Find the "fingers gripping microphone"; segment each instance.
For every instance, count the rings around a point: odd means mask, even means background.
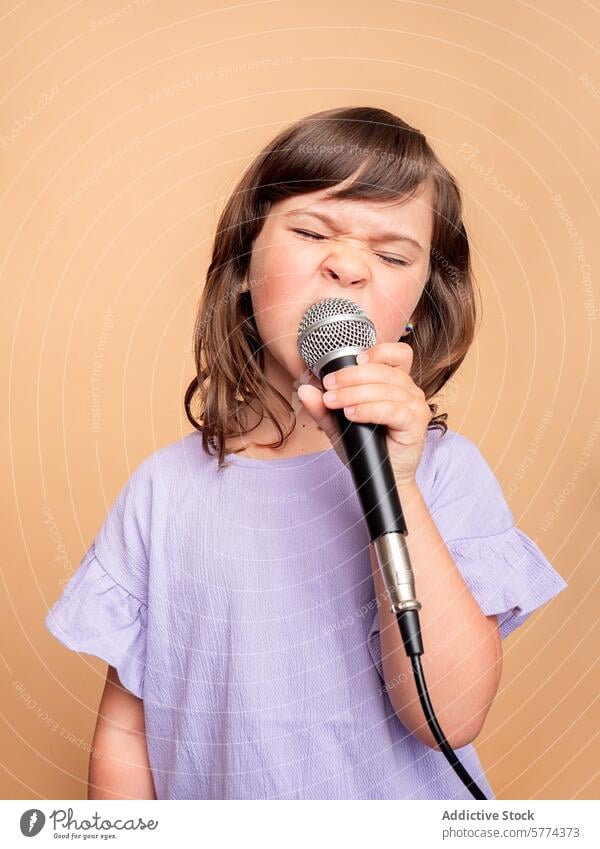
[[[415,595],[414,579],[405,539],[407,532],[386,441],[387,427],[373,423],[349,422],[342,409],[332,409],[332,414],[338,430],[368,529],[370,540],[384,583],[392,603],[391,610],[398,615],[422,608]],[[326,374],[356,363],[356,356],[376,343],[376,333],[374,325],[360,306],[350,300],[342,298],[327,298],[312,305],[305,313],[299,326],[297,344],[300,355],[309,369],[322,381]],[[414,614],[398,617],[407,655],[423,654],[418,617]]]
[[[482,800],[487,798],[461,763],[440,728],[429,697],[420,658],[424,651],[421,636],[418,610],[422,607],[416,597],[414,578],[405,538],[407,531],[387,447],[387,426],[370,423],[352,422],[347,419],[342,409],[334,408],[331,412],[343,446],[368,529],[370,545],[391,602],[391,610],[396,616],[406,652],[410,658],[420,702],[431,732],[444,756],[475,799]],[[356,364],[356,356],[376,343],[376,333],[374,325],[359,305],[345,298],[325,298],[307,309],[299,325],[297,343],[300,356],[313,374],[322,381],[326,374]]]

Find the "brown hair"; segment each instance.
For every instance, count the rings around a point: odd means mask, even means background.
[[[257,402],[261,422],[266,410],[281,438],[269,447],[279,448],[292,433],[296,423],[295,412],[287,400],[263,378],[264,352],[252,311],[249,291],[242,291],[250,263],[252,247],[274,202],[333,186],[350,178],[360,165],[359,177],[342,191],[331,190],[327,195],[342,199],[395,200],[412,198],[430,179],[434,188],[434,219],[430,250],[430,275],[413,316],[414,331],[404,340],[413,347],[412,378],[429,399],[439,392],[461,364],[474,338],[476,319],[473,278],[468,239],[462,219],[462,200],[456,181],[439,160],[422,133],[388,111],[370,106],[328,109],[305,117],[280,132],[256,157],[244,173],[221,214],[194,328],[194,353],[196,373],[185,394],[185,411],[192,425],[201,432],[204,450],[214,449],[219,454],[219,469],[225,467],[226,439],[244,432],[240,416],[241,407]],[[445,435],[447,413],[436,415],[437,405],[428,403],[433,415],[427,429],[440,428]],[[278,405],[286,417],[293,416],[290,430],[285,434],[271,404]],[[197,392],[199,397],[198,419],[191,413],[191,402]]]

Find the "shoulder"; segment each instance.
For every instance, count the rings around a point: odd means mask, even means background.
[[[167,443],[149,454],[136,465],[122,491],[131,496],[140,512],[156,516],[163,508],[176,509],[183,499],[193,493],[196,499],[213,487],[213,465],[210,457],[203,449],[201,432],[195,431],[180,439]]]
[[[149,454],[134,467],[130,480],[137,488],[142,488],[160,484],[172,480],[179,480],[195,473],[205,465],[209,459],[203,450],[201,434],[196,431],[177,440],[166,444]]]
[[[455,452],[467,452],[476,447],[475,443],[468,437],[448,427],[444,433],[438,428],[427,431],[428,439],[437,450],[445,451],[451,449]]]
[[[466,463],[479,465],[484,458],[475,442],[468,437],[450,428],[443,432],[437,428],[427,432],[427,449],[429,458],[436,480],[441,476],[448,475],[465,468]]]
[[[428,432],[428,444],[434,463],[437,472],[442,472],[450,469],[454,471],[465,470],[468,463],[470,475],[475,471],[484,471],[485,467],[489,468],[487,461],[478,445],[470,438],[449,428],[443,433],[438,429]]]
[[[117,580],[125,569],[132,571],[134,566],[140,574],[147,564],[152,538],[157,534],[161,534],[169,517],[176,511],[184,498],[188,496],[198,502],[197,493],[201,493],[203,488],[201,478],[196,472],[203,464],[197,453],[202,450],[201,441],[190,434],[182,439],[166,444],[149,454],[136,465],[127,480],[121,487],[94,541],[97,556]],[[126,576],[124,586],[132,586],[131,580]]]

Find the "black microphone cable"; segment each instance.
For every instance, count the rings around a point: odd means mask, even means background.
[[[459,760],[456,754],[447,741],[443,732],[437,720],[429,695],[421,663],[420,655],[424,653],[420,630],[418,610],[412,608],[404,611],[395,613],[396,617],[407,655],[410,659],[419,699],[430,730],[440,749],[456,773],[476,800],[487,800],[487,798]]]

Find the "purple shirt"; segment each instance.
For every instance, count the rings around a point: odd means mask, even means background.
[[[123,487],[89,549],[44,622],[52,634],[72,650],[97,656],[116,668],[124,686],[143,700],[149,757],[158,799],[473,799],[442,755],[409,733],[394,712],[384,686],[379,629],[366,526],[349,470],[342,464],[333,448],[299,457],[262,460],[226,455],[231,465],[219,472],[216,457],[203,453],[200,433],[195,431],[141,461]],[[503,639],[567,585],[534,542],[518,529],[496,478],[474,442],[450,429],[443,437],[438,429],[430,430],[415,478],[435,523],[475,599],[485,614],[497,614]],[[455,751],[488,798],[495,798],[472,744]]]

